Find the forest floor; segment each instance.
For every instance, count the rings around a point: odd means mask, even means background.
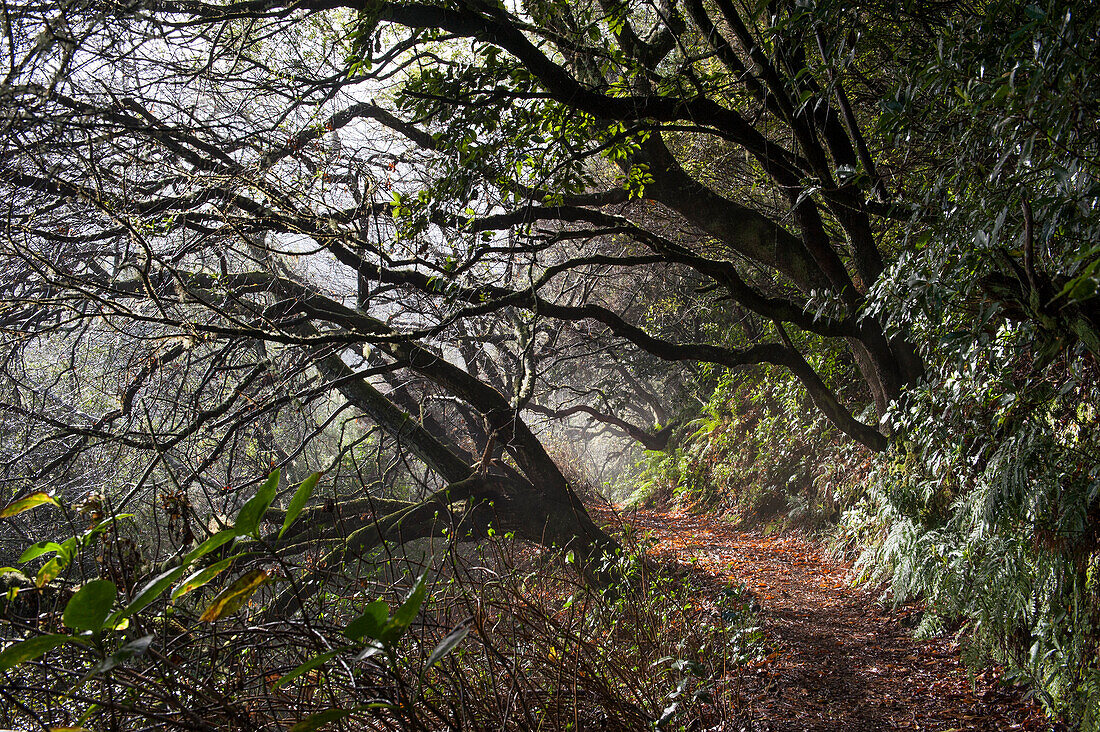
[[[926,641],[914,640],[910,629],[920,612],[916,606],[894,608],[881,602],[882,587],[853,586],[851,565],[830,560],[820,545],[796,534],[776,535],[740,531],[714,517],[646,510],[630,510],[619,515],[636,530],[651,532],[653,558],[685,565],[692,571],[704,573],[716,592],[733,585],[750,591],[759,605],[770,652],[763,661],[744,667],[730,680],[736,705],[753,731],[838,730],[860,732],[867,730],[1025,730],[1029,732],[1052,729],[1034,703],[1025,700],[1022,691],[1000,682],[1000,671],[993,666],[974,674],[961,662],[959,645],[951,635]]]

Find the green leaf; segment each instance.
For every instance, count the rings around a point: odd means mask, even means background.
[[[320,478],[320,473],[313,473],[298,486],[287,507],[282,527],[279,533],[279,537],[282,537],[298,516],[311,496]]]
[[[94,714],[100,709],[100,705],[93,703],[86,709],[77,722],[78,725],[82,725],[91,719]]]
[[[61,542],[57,551],[58,558],[62,559],[66,565],[70,562],[76,552],[79,538],[75,536],[67,539],[63,542]]]
[[[36,577],[35,583],[38,588],[42,588],[57,577],[69,563],[69,558],[60,551],[56,556],[47,562],[39,571]]]
[[[240,535],[255,535],[262,517],[274,499],[280,478],[280,471],[275,469],[254,496],[246,502],[239,512],[235,521],[234,530]]]
[[[427,663],[428,668],[435,665],[460,644],[463,639],[468,635],[473,618],[471,617],[460,622],[450,633],[442,639],[429,656]]]
[[[180,566],[167,570],[150,581],[136,594],[126,608],[112,617],[110,621],[116,621],[121,618],[129,617],[143,609],[155,600],[182,577],[193,561],[215,550],[235,538],[238,534],[235,529],[225,529],[214,534],[185,556]]]
[[[89,582],[81,587],[68,602],[62,615],[62,621],[65,626],[77,631],[97,631],[101,629],[117,597],[117,587],[108,580],[102,579]]]
[[[25,563],[48,552],[57,552],[61,550],[61,545],[52,541],[42,541],[28,547],[23,553],[18,560],[19,563]]]
[[[343,719],[352,714],[351,710],[335,708],[310,715],[300,722],[290,727],[288,732],[312,732],[329,723]]]
[[[221,560],[205,568],[198,570],[180,582],[171,594],[171,600],[175,600],[184,595],[208,583],[218,574],[227,568],[237,558],[242,555],[235,555]]]
[[[200,622],[212,622],[235,612],[243,606],[250,596],[269,580],[270,576],[268,571],[262,568],[252,570],[241,577],[216,597],[199,618]]]
[[[373,639],[378,639],[389,617],[389,608],[384,600],[379,599],[369,604],[361,615],[350,622],[343,632],[345,636],[357,640],[367,637]]]
[[[59,502],[45,492],[37,492],[15,501],[9,504],[0,511],[0,518],[7,518],[18,514],[44,504],[51,504],[55,506],[60,506]]]
[[[287,674],[278,679],[272,687],[272,690],[278,690],[300,676],[322,665],[338,654],[351,648],[350,646],[343,646],[318,655],[308,660]]]
[[[1097,284],[1094,277],[1100,264],[1099,258],[1086,266],[1079,274],[1069,281],[1055,297],[1054,301],[1066,296],[1069,303],[1089,298],[1096,294]]]
[[[143,655],[151,644],[154,638],[154,635],[147,635],[126,643],[122,646],[103,663],[111,660],[112,664],[108,669],[133,657]]]
[[[394,613],[392,621],[406,627],[412,623],[420,609],[426,594],[426,574],[422,574],[419,578],[408,596],[401,606]]]
[[[204,541],[184,558],[183,564],[186,565],[205,555],[210,553],[240,535],[235,529],[225,529],[216,533]]]
[[[393,644],[402,636],[415,618],[423,602],[426,592],[426,574],[421,574],[407,598],[395,612],[390,620],[379,634],[379,640],[386,644]]]
[[[151,603],[179,579],[187,569],[186,565],[168,570],[159,575],[146,584],[133,598],[123,611],[117,614],[112,620],[133,615]]]
[[[54,648],[67,643],[75,643],[84,644],[81,640],[69,635],[54,634],[40,636],[10,645],[0,652],[0,672],[9,670],[25,662],[33,660],[45,654]]]
[[[118,650],[95,665],[78,683],[78,687],[98,674],[105,673],[133,657],[143,655],[146,651],[154,638],[154,635],[147,635],[122,645]]]
[[[83,533],[79,538],[79,542],[82,547],[88,546],[95,537],[109,528],[114,523],[126,518],[133,518],[135,514],[120,514],[122,515],[112,516],[102,521],[92,528]]]

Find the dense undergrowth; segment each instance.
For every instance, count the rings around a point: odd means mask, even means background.
[[[1100,688],[1100,447],[1097,443],[1098,368],[1090,353],[1064,358],[1037,371],[1032,357],[1020,350],[1019,334],[1005,329],[979,347],[958,355],[957,366],[918,388],[889,417],[897,441],[890,452],[879,457],[839,439],[821,420],[806,421],[796,385],[770,380],[766,391],[719,388],[702,417],[687,426],[681,444],[667,453],[651,453],[645,461],[638,500],[675,503],[694,511],[717,512],[754,529],[810,529],[829,542],[837,554],[856,559],[857,580],[881,582],[894,602],[921,601],[926,608],[917,635],[957,633],[973,666],[993,660],[1006,666],[1009,678],[1026,684],[1052,714],[1084,729],[1096,729]]]
[[[883,108],[879,130],[902,151],[917,214],[900,235],[898,260],[871,291],[873,314],[916,338],[928,372],[882,419],[893,440],[889,452],[878,456],[847,446],[820,420],[807,419],[803,393],[792,381],[768,374],[746,389],[728,377],[670,454],[652,454],[643,469],[643,496],[673,498],[702,510],[730,510],[743,520],[824,528],[838,552],[857,558],[861,579],[884,581],[895,601],[920,599],[927,609],[917,633],[958,632],[973,664],[996,660],[1034,693],[1052,715],[1079,729],[1100,730],[1100,465],[1097,288],[1100,174],[1097,129],[1100,100],[1095,50],[1100,11],[1093,4],[1062,1],[1028,5],[998,2],[945,23],[935,53],[916,48],[899,73],[902,81]]]
[[[994,659],[1030,688],[1053,716],[1084,730],[1100,730],[1100,307],[1096,296],[1100,270],[1100,55],[1100,8],[1082,0],[1034,4],[988,2],[936,27],[938,43],[893,49],[891,90],[882,101],[870,142],[895,153],[888,161],[899,201],[882,233],[892,264],[878,283],[867,283],[867,312],[917,345],[927,372],[882,419],[892,447],[878,456],[844,438],[819,415],[796,380],[774,368],[699,375],[702,412],[681,427],[668,451],[648,453],[641,468],[636,500],[671,501],[766,528],[797,526],[827,534],[836,551],[856,559],[860,581],[880,581],[894,601],[919,600],[926,606],[918,634],[958,633],[975,665]],[[264,554],[264,585],[239,612],[201,622],[222,579],[171,600],[162,597],[111,628],[65,617],[71,593],[11,593],[3,635],[19,642],[5,649],[0,726],[91,724],[105,729],[314,728],[327,721],[375,729],[613,729],[714,727],[736,713],[720,684],[725,670],[762,652],[750,603],[734,590],[711,603],[688,576],[644,563],[644,539],[626,531],[617,565],[623,581],[603,592],[584,585],[567,554],[539,553],[500,536],[471,551],[446,549],[345,565],[294,621],[265,619],[259,609],[301,569]],[[124,604],[158,575],[123,581],[125,535],[104,530],[66,548],[67,588],[95,579],[112,584]],[[868,422],[875,418],[851,365],[824,344],[816,344],[813,367]],[[875,60],[854,55],[841,66],[853,77]],[[45,574],[56,546],[26,561]],[[66,519],[83,533],[86,517],[70,511]]]
[[[732,588],[714,598],[701,590],[702,579],[685,570],[655,565],[644,558],[648,537],[621,525],[622,554],[608,558],[620,580],[600,590],[583,581],[570,554],[539,550],[503,535],[479,545],[412,546],[410,552],[341,565],[337,573],[357,582],[330,582],[294,620],[272,618],[265,610],[300,571],[290,564],[270,568],[270,579],[242,605],[211,621],[209,612],[236,582],[217,580],[169,600],[167,592],[120,623],[109,620],[93,631],[80,632],[78,594],[26,593],[9,598],[2,634],[17,640],[0,659],[0,725],[13,728],[80,726],[103,730],[160,729],[309,729],[448,730],[693,729],[737,721],[737,709],[722,681],[731,669],[765,653],[751,597]],[[109,607],[124,614],[156,579],[145,579]],[[34,656],[34,644],[57,638],[71,640]],[[96,565],[76,553],[69,570]],[[14,664],[22,647],[29,657]],[[33,607],[18,603],[31,596]]]
[[[1100,670],[1098,666],[1100,606],[1097,487],[1100,476],[1095,438],[1095,372],[1089,364],[1075,363],[1087,376],[1066,363],[1061,378],[1042,384],[1029,382],[1027,390],[1007,389],[987,372],[1011,373],[1013,365],[988,358],[924,389],[895,421],[906,436],[891,456],[880,463],[861,502],[846,513],[838,529],[837,541],[862,550],[859,565],[871,578],[888,579],[896,600],[922,598],[928,610],[918,632],[933,633],[962,620],[972,662],[993,658],[1007,665],[1013,677],[1026,681],[1052,713],[1095,730],[1100,700]]]
[[[639,466],[638,486],[632,498],[634,502],[673,503],[696,510],[718,513],[741,525],[769,528],[797,527],[812,530],[824,529],[836,521],[842,510],[852,502],[851,493],[872,465],[869,451],[844,438],[814,409],[797,381],[776,368],[757,373],[728,373],[719,378],[699,417],[685,424],[678,439],[667,452],[648,452]]]

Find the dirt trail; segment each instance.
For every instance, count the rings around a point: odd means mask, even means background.
[[[770,537],[738,531],[713,518],[652,511],[628,512],[621,517],[638,529],[650,531],[657,540],[653,553],[685,564],[694,561],[721,584],[746,586],[761,606],[766,634],[776,653],[771,661],[746,670],[734,682],[740,697],[739,706],[755,721],[754,729],[778,731],[811,730],[1049,730],[1035,706],[1022,700],[1021,694],[996,683],[996,670],[980,673],[974,681],[959,659],[959,647],[949,638],[917,642],[902,624],[911,611],[884,608],[877,600],[879,591],[850,585],[850,566],[830,561],[815,544],[793,536]]]

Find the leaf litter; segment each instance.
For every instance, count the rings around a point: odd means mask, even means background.
[[[720,682],[745,722],[744,732],[914,730],[953,732],[964,730],[1017,730],[1032,732],[1056,730],[1024,689],[1004,683],[1001,669],[993,665],[971,671],[960,659],[960,642],[951,635],[917,641],[909,630],[921,607],[912,603],[896,608],[881,601],[883,587],[854,586],[850,564],[829,559],[821,546],[798,534],[772,535],[740,530],[712,516],[633,508],[614,518],[651,537],[650,557],[659,562],[677,564],[700,577],[717,594],[732,586],[746,589],[757,601],[771,652],[761,659],[730,670]],[[595,510],[610,519],[608,511]]]

